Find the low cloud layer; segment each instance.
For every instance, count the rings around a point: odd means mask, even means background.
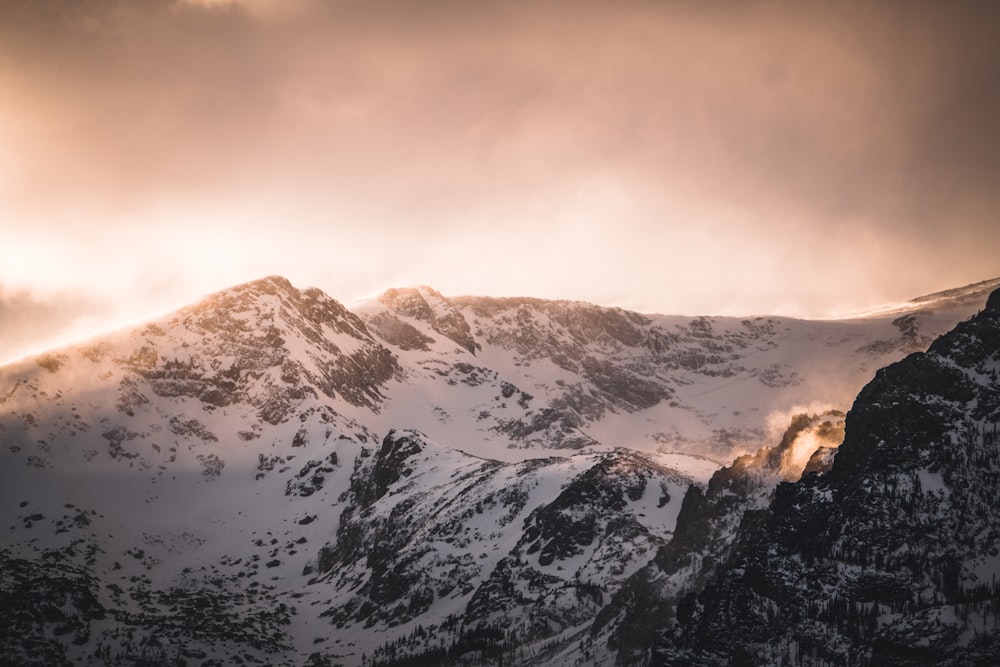
[[[91,0],[71,3],[8,2],[0,5],[0,236],[3,240],[0,284],[45,298],[74,290],[120,317],[160,310],[239,281],[277,272],[346,300],[399,284],[428,283],[446,293],[526,294],[583,299],[659,312],[824,314],[895,300],[1000,274],[1000,145],[998,5],[988,2],[622,2],[396,2]]]
[[[0,363],[25,354],[38,353],[74,338],[84,336],[106,323],[108,314],[103,304],[93,301],[82,301],[77,295],[55,294],[41,300],[27,292],[7,293],[0,289]]]

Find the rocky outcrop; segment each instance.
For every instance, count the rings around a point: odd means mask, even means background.
[[[712,583],[688,604],[677,628],[662,639],[655,664],[819,664],[898,665],[921,664],[995,664],[1000,657],[1000,516],[1000,380],[1000,295],[993,293],[984,311],[934,342],[926,352],[914,354],[881,370],[859,395],[847,417],[845,438],[828,473],[808,476],[796,484],[781,484],[766,512],[753,525],[742,528],[738,541],[746,545],[719,573]]]
[[[425,631],[418,642],[396,642],[380,650],[379,656],[426,656],[446,647],[454,661],[506,654],[523,662],[531,647],[588,622],[625,579],[667,541],[674,524],[669,516],[656,518],[652,511],[678,499],[692,480],[629,450],[502,464],[446,450],[415,431],[389,433],[378,450],[358,459],[335,540],[319,548],[312,584],[351,592],[322,613],[337,627],[363,626],[374,631],[420,620]],[[432,605],[461,609],[460,615],[450,619],[430,612]],[[567,480],[563,488],[550,484],[552,479]]]
[[[706,488],[695,485],[689,487],[684,495],[673,538],[658,550],[651,561],[623,584],[620,591],[598,614],[590,632],[595,641],[606,644],[615,654],[618,664],[644,664],[658,635],[673,625],[691,596],[705,586],[740,547],[738,539],[739,531],[756,522],[782,480],[798,477],[815,450],[825,447],[834,450],[843,438],[844,414],[836,411],[817,414],[799,414],[794,417],[777,445],[739,458],[713,475]]]
[[[637,453],[621,450],[604,455],[593,465],[572,479],[554,500],[536,508],[525,520],[523,533],[519,541],[470,600],[463,622],[463,636],[478,636],[493,628],[502,628],[527,644],[548,640],[578,626],[586,625],[618,590],[625,579],[670,539],[674,521],[656,522],[654,510],[661,510],[665,515],[676,516],[676,508],[668,508],[691,483],[687,479]]]
[[[283,278],[271,277],[218,293],[166,320],[145,327],[144,344],[133,351],[126,361],[130,369],[149,382],[151,391],[158,396],[189,396],[218,407],[247,399],[256,405],[265,420],[273,424],[287,417],[287,409],[311,391],[318,391],[330,398],[341,397],[350,404],[377,408],[382,398],[379,388],[401,370],[392,354],[372,337],[362,320],[316,288],[299,291]],[[300,352],[289,349],[289,338],[306,343]],[[194,346],[182,338],[193,336],[201,340]]]
[[[653,640],[674,626],[657,657],[663,660],[772,659],[771,644],[797,658],[901,661],[922,646],[942,663],[989,661],[994,602],[987,584],[995,568],[996,410],[997,338],[983,322],[994,316],[1000,297],[990,298],[986,312],[903,367],[880,372],[849,418],[848,456],[832,454],[842,432],[843,416],[813,408],[793,420],[781,443],[738,459],[710,480],[707,459],[682,453],[718,454],[765,441],[767,415],[815,397],[831,385],[854,386],[877,365],[959,317],[939,299],[874,321],[841,323],[646,315],[577,303],[519,299],[446,298],[425,288],[399,291],[354,313],[315,289],[300,290],[275,277],[232,288],[151,323],[0,368],[0,589],[0,653],[17,664],[441,664],[606,665],[646,660]],[[888,352],[857,352],[863,340],[889,341]]]
[[[389,289],[378,300],[386,306],[392,315],[409,317],[427,323],[436,332],[474,355],[479,347],[472,335],[469,324],[461,312],[438,292],[428,287],[413,288]],[[380,330],[388,332],[390,337],[411,348],[423,347],[419,338],[413,336],[413,330],[397,319],[382,318]]]

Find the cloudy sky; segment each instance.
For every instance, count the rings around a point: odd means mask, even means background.
[[[576,299],[663,313],[829,316],[1000,275],[1000,2],[798,2],[346,0],[4,0],[0,8],[0,361],[63,339],[150,317],[235,283],[275,273],[348,302],[399,285],[428,284],[447,294],[527,295]]]

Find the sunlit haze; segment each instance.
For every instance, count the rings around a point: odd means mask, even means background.
[[[53,344],[159,314],[236,283],[278,273],[347,303],[394,286],[427,284],[444,293],[577,299],[649,312],[738,315],[768,313],[820,318],[1000,276],[1000,39],[1000,4],[991,2],[529,2],[250,0],[94,0],[62,3],[3,1],[0,10],[0,362]]]

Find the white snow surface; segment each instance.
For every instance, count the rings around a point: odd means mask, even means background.
[[[704,482],[735,454],[773,443],[795,411],[833,407],[843,409],[876,369],[922,346],[982,305],[937,301],[866,319],[818,322],[775,317],[739,318],[639,315],[577,303],[528,300],[447,299],[424,287],[411,296],[431,314],[376,300],[349,311],[316,290],[300,292],[279,279],[267,279],[225,292],[150,324],[0,367],[0,526],[6,555],[36,563],[63,559],[92,571],[103,606],[139,613],[143,591],[241,591],[234,613],[246,628],[281,602],[289,610],[281,627],[295,665],[319,650],[352,665],[384,643],[459,615],[501,560],[526,548],[524,525],[530,514],[556,500],[569,483],[621,448],[641,453],[656,468],[645,492],[621,511],[647,532],[617,551],[614,574],[598,541],[576,555],[532,568],[559,579],[605,580],[606,597],[670,538],[686,485]],[[322,547],[334,548],[348,506],[364,527],[382,526],[405,501],[411,538],[396,556],[413,555],[421,583],[434,593],[428,611],[398,622],[350,617],[338,628],[328,614],[363,598],[375,572],[362,558],[326,574],[316,571]],[[392,428],[417,431],[426,446],[405,462],[409,471],[370,506],[353,506],[352,476],[368,464]],[[89,640],[68,649],[76,664],[92,664],[95,642],[117,642],[111,617],[92,622]],[[400,322],[426,342],[414,347],[385,339],[377,320]],[[250,660],[270,664],[276,656],[233,639]],[[207,658],[225,659],[226,642],[204,642]],[[672,500],[658,507],[660,481]],[[922,478],[926,490],[939,485],[929,474]]]

